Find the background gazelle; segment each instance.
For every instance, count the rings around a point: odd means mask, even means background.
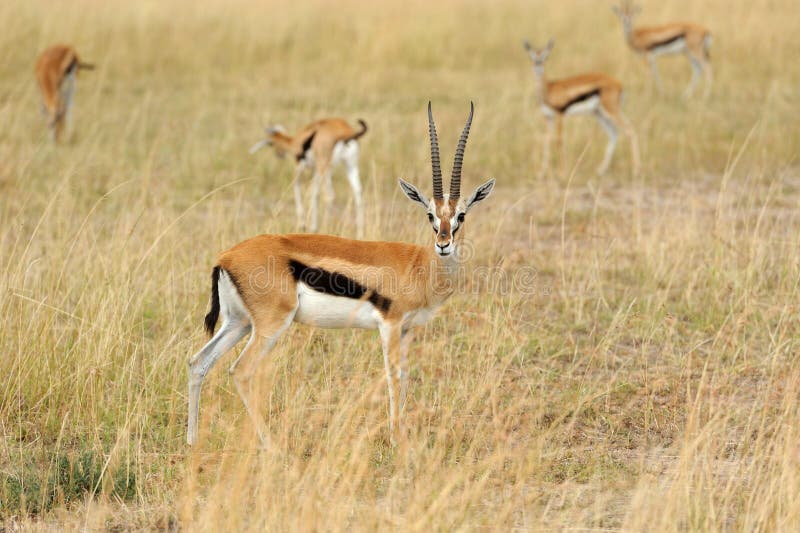
[[[655,59],[658,55],[685,54],[692,66],[692,76],[685,91],[685,96],[691,96],[701,72],[705,73],[704,99],[710,94],[713,79],[709,52],[711,37],[710,31],[700,25],[689,23],[673,23],[659,26],[633,28],[633,17],[641,10],[629,0],[623,0],[620,6],[612,6],[613,10],[621,20],[626,40],[632,49],[642,55],[648,63],[659,92],[663,90]]]
[[[381,337],[388,390],[391,438],[396,443],[407,387],[407,354],[411,328],[428,323],[436,310],[454,291],[459,264],[459,245],[466,214],[477,203],[489,196],[495,183],[493,178],[477,188],[465,202],[461,197],[461,172],[464,152],[473,114],[473,106],[459,140],[454,161],[449,194],[443,192],[437,135],[429,102],[428,111],[433,180],[433,199],[429,201],[415,186],[400,179],[400,186],[408,198],[422,206],[436,235],[433,248],[394,242],[370,242],[313,234],[264,235],[247,240],[221,254],[212,272],[211,305],[204,321],[210,335],[221,313],[222,327],[190,361],[188,424],[187,442],[191,445],[196,444],[200,393],[204,377],[218,359],[250,332],[250,338],[246,347],[230,368],[239,394],[263,444],[267,446],[267,432],[250,384],[257,366],[293,321],[321,328],[357,328],[378,329]]]
[[[74,48],[66,45],[55,45],[48,48],[38,56],[35,69],[37,81],[42,94],[44,108],[47,114],[51,137],[54,141],[58,141],[65,121],[69,133],[72,128],[72,109],[75,90],[77,71],[82,70],[91,70],[95,66],[80,61]]]
[[[524,47],[532,61],[536,82],[536,94],[547,123],[547,133],[544,145],[542,173],[549,167],[551,137],[555,128],[557,152],[561,159],[562,126],[563,116],[584,113],[593,113],[608,136],[608,142],[603,160],[596,171],[601,175],[607,170],[616,147],[619,128],[623,129],[630,139],[634,174],[638,173],[640,161],[636,135],[630,123],[621,110],[622,100],[622,86],[619,81],[603,73],[590,73],[553,81],[548,80],[545,76],[544,66],[554,46],[554,40],[552,38],[543,49],[535,49],[528,41],[524,41]]]
[[[344,164],[355,201],[357,234],[359,238],[363,237],[364,227],[361,185],[358,166],[358,139],[367,132],[367,124],[359,118],[360,130],[355,130],[345,120],[338,118],[330,118],[313,121],[291,137],[281,125],[266,128],[266,137],[251,147],[250,152],[254,153],[265,146],[273,146],[280,157],[284,157],[288,152],[296,161],[293,183],[297,220],[301,228],[305,229],[305,217],[299,180],[304,170],[309,167],[314,168],[311,188],[310,231],[315,233],[318,228],[318,203],[320,180],[325,180],[326,212],[329,212],[334,199],[334,191],[331,177],[333,168],[340,163]]]

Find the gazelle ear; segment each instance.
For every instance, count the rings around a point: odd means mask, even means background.
[[[532,50],[532,46],[529,41],[530,40],[524,39],[523,42],[523,46],[526,51],[530,53]]]
[[[466,210],[469,211],[472,206],[477,203],[487,198],[491,193],[495,184],[495,179],[491,179],[487,181],[487,182],[476,188],[466,203]]]
[[[411,200],[419,203],[427,210],[430,204],[427,198],[413,185],[407,182],[402,179],[398,179],[400,187],[407,197]]]
[[[615,5],[612,5],[612,10],[616,15],[621,16],[622,16],[622,12],[619,6]]]

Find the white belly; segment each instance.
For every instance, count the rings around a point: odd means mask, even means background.
[[[686,48],[686,43],[684,38],[680,38],[670,43],[657,47],[653,48],[650,52],[655,55],[659,55],[674,54],[683,52]]]
[[[593,96],[587,99],[576,103],[568,107],[565,111],[565,115],[571,115],[580,114],[591,113],[595,112],[598,107],[600,101],[599,96]]]
[[[382,317],[380,313],[369,301],[325,294],[314,290],[302,282],[297,285],[298,299],[298,307],[294,319],[297,322],[321,328],[354,328],[377,329],[382,321]]]

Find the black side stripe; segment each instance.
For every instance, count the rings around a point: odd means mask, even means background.
[[[596,89],[589,92],[580,95],[567,102],[567,103],[556,109],[563,114],[571,106],[581,102],[589,99],[600,94],[600,89]]]
[[[291,259],[289,263],[289,269],[295,281],[304,283],[314,290],[326,294],[356,299],[365,299],[377,308],[384,314],[388,312],[392,304],[392,300],[381,295],[377,292],[342,274],[308,266],[298,261]]]
[[[313,141],[316,134],[315,130],[303,143],[301,151],[299,155],[297,155],[297,162],[301,161],[305,158],[306,154],[311,147]]]
[[[685,37],[686,36],[682,33],[675,36],[659,42],[654,43],[648,47],[648,50],[652,50],[657,48],[671,44]]]

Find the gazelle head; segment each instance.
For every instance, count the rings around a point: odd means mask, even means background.
[[[434,248],[439,257],[456,256],[458,244],[463,237],[462,229],[468,212],[474,205],[488,197],[492,191],[496,180],[491,179],[477,188],[466,201],[461,198],[461,174],[464,152],[473,116],[474,106],[470,102],[470,113],[458,143],[451,176],[449,193],[444,193],[439,155],[438,139],[430,102],[428,108],[429,129],[433,180],[433,199],[429,201],[415,186],[401,179],[399,181],[401,188],[409,199],[422,205],[426,212],[428,220],[435,234]]]
[[[281,124],[276,124],[264,128],[265,132],[265,138],[256,143],[250,148],[249,153],[252,154],[267,146],[275,146],[277,155],[282,158],[285,154],[285,150],[283,150],[281,146],[274,143],[275,137],[279,135],[286,136],[287,131]]]
[[[623,28],[626,34],[630,33],[632,29],[633,17],[638,14],[641,10],[640,6],[635,5],[631,0],[622,0],[619,6],[615,5],[611,7],[613,11],[620,19],[623,25]]]
[[[541,78],[544,74],[544,66],[555,44],[554,39],[551,38],[544,48],[538,49],[532,46],[529,41],[524,40],[523,45],[533,65],[533,70],[537,77]]]

